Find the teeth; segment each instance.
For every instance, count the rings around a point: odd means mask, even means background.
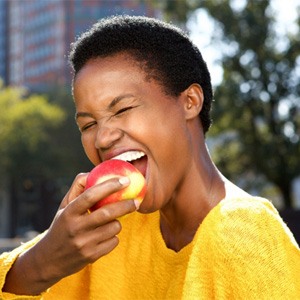
[[[113,159],[117,159],[125,161],[132,161],[140,158],[146,155],[144,154],[146,153],[144,153],[140,151],[129,151],[124,153],[123,153],[112,158]]]

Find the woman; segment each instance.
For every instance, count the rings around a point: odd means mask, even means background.
[[[115,157],[132,162],[146,178],[147,192],[142,204],[133,200],[109,204],[89,214],[87,210],[104,197],[129,185],[128,178],[121,177],[104,182],[85,191],[86,174],[79,174],[65,197],[49,230],[33,241],[1,257],[3,265],[0,278],[3,299],[18,299],[18,294],[23,299],[102,299],[295,299],[300,297],[300,252],[295,240],[270,202],[264,199],[250,196],[225,178],[212,162],[205,143],[205,134],[211,125],[210,112],[212,93],[209,73],[200,53],[185,34],[177,28],[154,19],[124,16],[108,18],[99,22],[88,32],[82,35],[72,46],[70,61],[74,70],[73,92],[76,108],[76,120],[81,134],[83,147],[88,157],[94,165]]]

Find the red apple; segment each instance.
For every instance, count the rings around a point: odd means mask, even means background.
[[[87,189],[94,185],[105,181],[111,178],[125,176],[130,179],[130,185],[127,187],[114,193],[103,199],[90,208],[90,211],[93,211],[107,204],[116,202],[124,200],[136,199],[142,202],[146,192],[146,184],[145,179],[138,169],[128,162],[116,159],[115,159],[105,161],[92,169],[87,178],[86,187],[85,189]]]

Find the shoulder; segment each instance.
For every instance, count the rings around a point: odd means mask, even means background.
[[[248,196],[250,197],[236,198],[231,198],[225,199],[219,203],[216,207],[216,209],[220,214],[225,215],[230,215],[238,213],[243,213],[253,215],[259,215],[264,213],[274,215],[274,216],[278,215],[278,211],[276,209],[269,200],[259,197],[254,197]]]
[[[234,224],[237,222],[250,222],[250,220],[252,225],[256,222],[262,223],[266,217],[268,220],[273,219],[277,221],[281,220],[278,212],[271,202],[266,199],[258,197],[251,197],[238,198],[231,198],[222,200],[217,206],[213,208],[204,221],[214,222],[218,223],[222,223],[223,226],[227,224],[230,226],[230,224]]]
[[[200,277],[199,268],[201,273],[210,276],[207,284],[214,285],[213,289],[223,292],[222,287],[225,287],[226,293],[232,294],[232,298],[245,299],[282,299],[283,295],[288,299],[295,299],[295,295],[300,291],[299,271],[300,267],[300,251],[295,240],[287,227],[270,201],[255,197],[247,197],[243,198],[234,198],[223,200],[209,213],[200,226],[195,238],[193,250],[189,265],[192,279]],[[217,281],[212,280],[217,277]]]
[[[259,270],[265,273],[275,269],[283,274],[287,274],[296,268],[300,268],[300,251],[296,241],[291,232],[281,218],[279,214],[270,201],[262,198],[252,197],[240,199],[227,199],[222,201],[210,212],[201,225],[195,239],[195,248],[201,249],[201,252],[212,260],[217,261],[233,271],[243,266],[240,272],[245,272],[245,268]]]
[[[252,247],[258,246],[258,243],[270,243],[270,248],[272,243],[284,243],[287,241],[291,242],[296,246],[296,242],[292,234],[280,216],[278,212],[271,202],[266,199],[258,197],[246,197],[242,198],[237,198],[225,199],[218,204],[208,215],[201,226],[203,231],[209,230],[211,238],[219,242],[225,242],[233,245],[235,244]]]

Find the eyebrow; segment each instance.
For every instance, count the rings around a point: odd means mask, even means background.
[[[92,117],[92,114],[85,112],[76,112],[75,115],[75,120],[76,120],[81,117]]]
[[[108,106],[109,111],[111,109],[115,106],[121,101],[127,98],[135,97],[131,94],[126,94],[115,97]],[[86,112],[76,112],[75,115],[75,120],[76,120],[81,117],[92,117],[94,116],[90,113]]]
[[[114,98],[109,105],[108,108],[111,109],[115,106],[121,101],[127,98],[135,97],[131,94],[123,94],[125,95],[121,95]]]

